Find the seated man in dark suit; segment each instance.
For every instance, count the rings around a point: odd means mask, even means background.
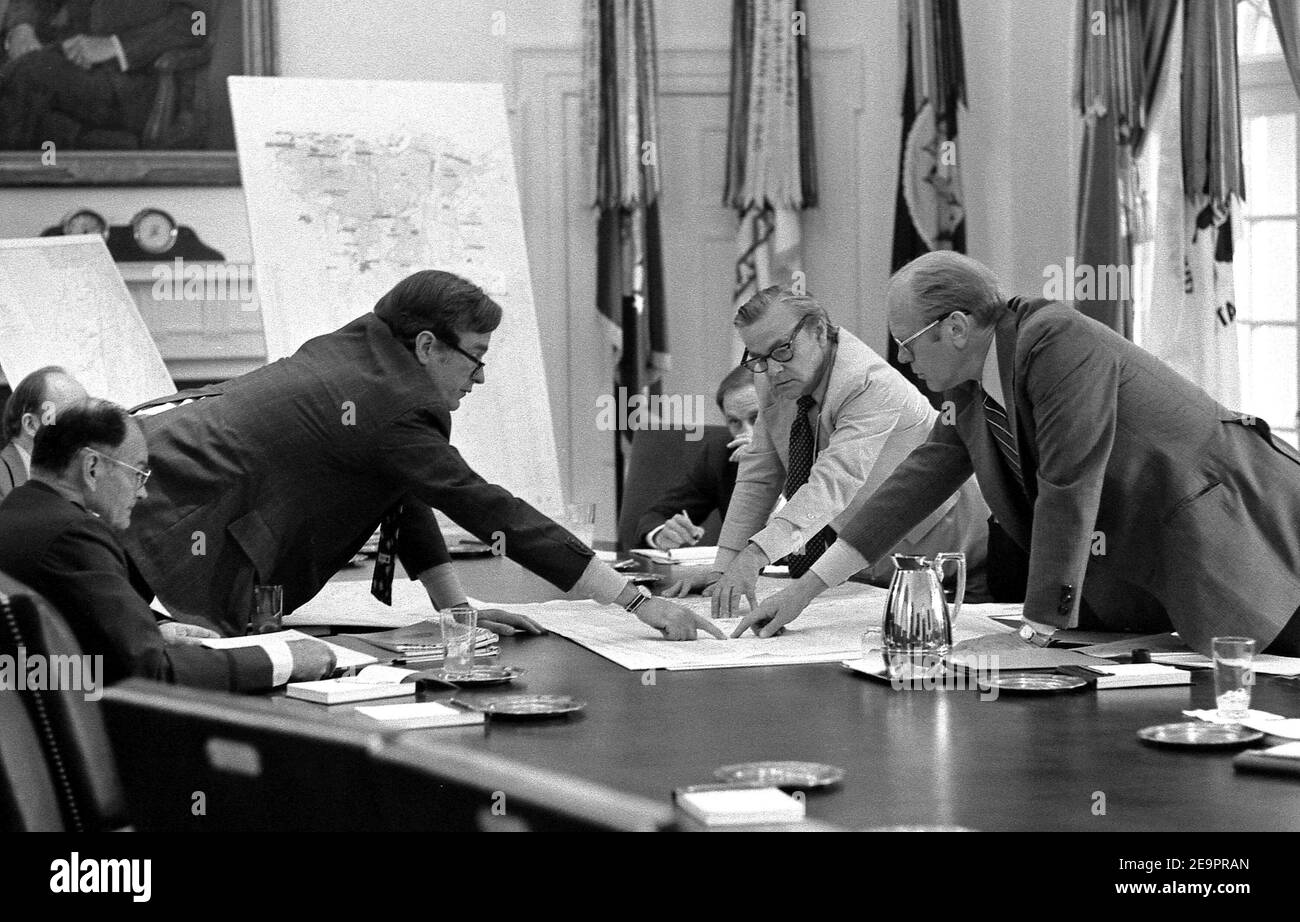
[[[705,530],[699,526],[716,510],[724,518],[736,480],[738,456],[750,442],[759,407],[752,371],[737,366],[724,378],[716,393],[715,398],[732,438],[724,445],[720,442],[706,443],[690,470],[661,497],[640,519],[637,529],[638,546],[668,549],[696,545]]]
[[[143,132],[153,100],[157,77],[149,71],[156,58],[170,50],[201,45],[207,37],[193,28],[194,6],[174,0],[68,0],[52,17],[47,0],[13,0],[8,13],[10,60],[0,74],[0,149],[32,150],[48,140],[65,147],[75,147],[76,137],[42,137],[47,113],[61,112],[81,127],[123,130],[136,134]]]
[[[31,454],[35,436],[44,425],[54,422],[61,410],[86,399],[87,395],[83,387],[61,367],[46,366],[27,375],[15,387],[0,416],[0,439],[3,443],[0,453],[0,500],[28,480]]]
[[[232,691],[263,691],[289,680],[314,680],[330,673],[335,665],[329,648],[314,641],[283,643],[268,650],[254,647],[214,651],[197,644],[212,631],[175,622],[158,623],[157,616],[131,585],[126,558],[116,535],[129,524],[136,501],[145,495],[149,455],[143,434],[122,408],[103,400],[89,400],[63,411],[55,425],[46,426],[38,433],[33,451],[31,479],[0,503],[0,569],[44,595],[64,616],[87,655],[103,655],[105,681],[110,683],[131,676]]]

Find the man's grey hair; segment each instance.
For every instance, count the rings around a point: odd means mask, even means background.
[[[995,324],[1005,301],[995,275],[981,263],[965,255],[950,251],[935,251],[923,255],[908,263],[892,277],[889,292],[889,301],[905,296],[924,324],[940,319],[956,310],[971,313],[980,327]]]
[[[827,313],[817,300],[809,295],[795,293],[790,287],[769,286],[754,295],[740,307],[734,319],[734,325],[738,328],[747,327],[759,321],[774,304],[785,304],[801,324],[806,317],[817,317],[820,323],[821,328],[826,331],[829,338],[834,339],[836,331],[831,324]]]

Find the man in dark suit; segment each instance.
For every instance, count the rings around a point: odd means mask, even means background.
[[[738,367],[729,372],[719,386],[714,398],[724,417],[730,437],[728,441],[706,440],[690,470],[664,493],[639,520],[637,530],[638,546],[668,549],[695,545],[705,531],[699,526],[715,511],[725,518],[729,501],[735,486],[738,456],[751,441],[759,407],[752,371]]]
[[[43,426],[53,422],[62,410],[85,399],[87,395],[83,387],[61,367],[47,366],[25,376],[13,390],[0,415],[0,439],[5,440],[0,452],[0,501],[14,489],[27,481],[35,436]]]
[[[76,137],[43,137],[48,112],[61,112],[82,128],[107,128],[139,134],[144,129],[152,103],[157,79],[150,69],[156,58],[170,50],[201,45],[207,37],[193,26],[194,5],[172,0],[70,0],[58,7],[45,0],[14,0],[8,12],[8,42],[13,58],[0,73],[0,149],[36,150],[44,141],[75,147]]]
[[[484,359],[502,309],[476,286],[450,273],[425,269],[398,283],[373,309],[339,330],[308,341],[294,355],[221,385],[153,402],[162,405],[200,397],[141,419],[152,451],[156,489],[141,503],[124,542],[146,585],[182,620],[203,620],[240,634],[250,621],[254,584],[282,584],[286,614],[305,603],[356,554],[382,521],[380,559],[372,587],[382,599],[391,588],[393,551],[413,578],[420,578],[437,608],[466,602],[431,508],[435,506],[488,545],[504,543],[504,554],[566,591],[604,603],[618,603],[670,639],[694,639],[697,628],[721,636],[715,626],[681,606],[645,594],[601,561],[579,539],[506,491],[479,478],[450,443],[450,414],[475,385],[484,383]],[[505,633],[539,627],[515,614],[495,612],[479,621]]]
[[[1214,635],[1246,635],[1274,653],[1300,655],[1300,455],[1272,435],[1263,421],[1229,410],[1147,352],[1065,303],[1002,298],[992,272],[974,260],[946,251],[921,256],[894,275],[888,294],[890,325],[901,356],[932,389],[943,391],[947,407],[929,436],[870,498],[811,572],[747,616],[740,626],[769,636],[799,614],[813,596],[876,558],[974,472],[986,500],[1007,533],[1031,555],[1024,613],[1032,642],[1080,624],[1081,610],[1110,629],[1177,630],[1191,647],[1207,653]]]
[[[90,400],[63,411],[56,424],[42,428],[33,450],[31,479],[0,503],[0,569],[44,595],[64,615],[86,654],[104,656],[104,677],[108,684],[129,676],[235,691],[263,691],[286,681],[319,679],[333,669],[333,658],[327,646],[311,641],[262,648],[206,649],[197,642],[211,631],[172,622],[161,625],[145,600],[132,588],[125,556],[115,534],[129,524],[136,500],[146,495],[149,454],[140,428],[121,408],[104,400]]]

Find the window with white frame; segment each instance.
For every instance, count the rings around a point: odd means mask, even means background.
[[[1277,434],[1296,446],[1300,392],[1300,348],[1297,270],[1298,235],[1297,178],[1300,173],[1299,145],[1300,105],[1270,16],[1267,0],[1240,0],[1238,7],[1238,50],[1246,197],[1235,227],[1234,273],[1241,375],[1241,409],[1267,420]]]

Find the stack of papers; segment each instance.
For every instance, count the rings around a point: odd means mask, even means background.
[[[1089,666],[1090,670],[1106,673],[1095,679],[1096,689],[1106,689],[1172,685],[1190,685],[1191,675],[1188,671],[1170,666],[1150,663],[1118,664],[1102,666]]]
[[[365,717],[383,723],[386,728],[403,730],[481,724],[485,723],[485,714],[478,711],[464,710],[435,702],[357,707],[356,712]]]
[[[734,826],[801,822],[805,817],[805,805],[777,788],[741,788],[679,791],[675,800],[684,812],[708,826]]]
[[[411,695],[417,691],[416,683],[406,680],[416,675],[416,671],[381,665],[370,665],[356,675],[342,678],[288,684],[286,694],[291,697],[328,705]]]
[[[352,635],[356,638],[410,659],[445,658],[445,646],[442,641],[440,623],[424,621],[417,624],[393,630]],[[476,656],[489,656],[499,654],[499,636],[487,628],[479,627],[476,631]]]
[[[716,558],[718,546],[696,546],[665,550],[650,548],[632,549],[631,554],[658,564],[696,566],[712,564]]]

